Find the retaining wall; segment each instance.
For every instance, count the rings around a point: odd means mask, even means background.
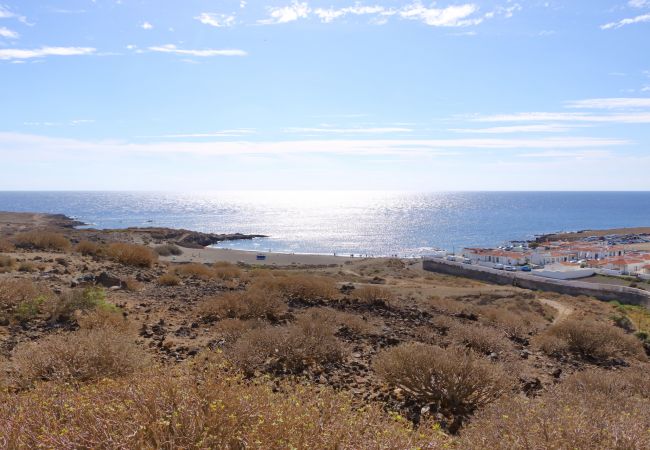
[[[606,284],[581,282],[573,280],[560,280],[544,278],[521,272],[511,272],[473,265],[468,265],[440,259],[423,259],[423,270],[470,278],[501,285],[510,285],[526,289],[549,291],[567,295],[583,295],[595,297],[601,300],[608,301],[616,300],[622,303],[650,307],[650,293],[643,290],[621,286],[617,286]]]

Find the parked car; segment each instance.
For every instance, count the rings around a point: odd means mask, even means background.
[[[464,258],[462,262],[464,263],[462,264],[472,264],[472,261],[470,259],[466,258]]]
[[[502,264],[494,264],[493,268],[499,270],[504,270],[504,265]]]
[[[531,272],[532,270],[530,266],[522,266],[521,269],[521,271],[526,272]]]
[[[512,272],[515,272],[517,270],[516,267],[509,265],[508,265],[504,267],[504,270]]]

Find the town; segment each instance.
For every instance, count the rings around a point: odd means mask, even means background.
[[[496,248],[464,248],[461,254],[442,254],[435,255],[453,261],[511,271],[525,271],[540,276],[559,279],[576,279],[589,277],[596,274],[614,276],[631,276],[643,280],[650,280],[650,236],[644,234],[634,235],[624,235],[589,236],[576,240],[557,240],[538,242],[523,242]]]

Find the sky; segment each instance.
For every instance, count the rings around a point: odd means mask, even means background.
[[[339,0],[0,0],[0,190],[188,190],[333,189],[442,191],[453,190],[650,190],[650,0],[465,0],[449,1]]]

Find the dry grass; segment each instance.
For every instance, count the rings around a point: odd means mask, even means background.
[[[374,449],[440,448],[448,440],[435,431],[422,428],[415,432],[406,422],[390,417],[377,406],[357,407],[350,396],[330,389],[283,383],[278,386],[247,382],[238,376],[212,365],[202,370],[162,368],[135,374],[124,379],[108,380],[79,388],[57,383],[47,383],[20,395],[0,394],[0,448],[128,448],[172,450],[177,448],[268,449]]]
[[[476,410],[494,401],[510,388],[509,377],[496,365],[479,358],[469,352],[456,348],[443,349],[439,347],[417,343],[408,343],[385,350],[377,357],[374,367],[378,374],[390,384],[401,389],[422,406],[431,406],[432,410],[453,416],[454,420],[449,428],[452,433],[457,431],[465,419]]]
[[[165,273],[158,278],[158,282],[160,285],[167,286],[177,286],[181,283],[181,279],[176,275],[172,273]]]
[[[147,356],[134,342],[133,336],[108,326],[86,328],[72,333],[47,336],[37,341],[19,344],[14,350],[12,360],[15,373],[20,385],[29,386],[35,382],[56,380],[61,381],[84,382],[110,377],[127,375],[146,366]]]
[[[299,373],[311,367],[319,367],[340,361],[344,352],[343,346],[334,335],[332,325],[323,317],[319,311],[314,311],[309,314],[300,316],[296,322],[286,327],[269,327],[254,329],[243,334],[229,350],[228,354],[230,359],[247,374],[251,375],[258,371],[266,371]]]
[[[44,309],[54,296],[52,292],[44,286],[34,283],[30,280],[22,279],[4,279],[0,281],[0,320],[5,322],[12,321],[26,322],[35,318],[44,312]]]
[[[505,398],[489,406],[475,418],[463,433],[459,447],[484,449],[505,448],[520,449],[540,449],[544,448],[563,449],[633,449],[650,448],[650,402],[648,398],[648,379],[646,370],[628,370],[622,373],[606,371],[589,371],[572,376],[543,395],[532,399],[521,396]]]
[[[15,251],[15,247],[13,243],[12,243],[8,240],[4,238],[0,238],[0,252],[8,253],[11,252]]]
[[[177,275],[183,278],[192,278],[204,280],[208,280],[214,277],[214,274],[210,267],[203,264],[195,263],[188,263],[176,267],[175,271]]]
[[[388,305],[394,298],[392,292],[385,288],[374,286],[364,286],[354,290],[352,293],[352,297],[356,300],[363,303],[375,306],[380,305]]]
[[[71,247],[71,243],[66,237],[59,233],[44,231],[31,231],[18,234],[14,237],[17,246],[23,248],[52,251],[68,251]]]
[[[122,243],[113,243],[108,246],[107,253],[110,258],[121,264],[130,266],[147,268],[152,266],[158,260],[158,255],[146,246],[136,244]]]
[[[172,255],[177,256],[182,254],[182,250],[177,246],[173,244],[163,244],[154,248],[154,251],[160,256],[170,256]]]
[[[453,324],[449,330],[448,333],[453,339],[479,353],[488,355],[492,353],[500,354],[512,348],[512,345],[503,332],[491,327],[485,326],[478,323],[467,324],[458,322]]]
[[[87,240],[81,240],[75,247],[75,251],[80,254],[84,256],[99,256],[104,251],[103,246],[97,243]]]
[[[338,292],[335,282],[331,278],[313,275],[291,274],[277,274],[274,276],[266,276],[258,277],[256,283],[261,289],[280,292],[285,298],[293,300],[299,300],[308,303],[319,302],[317,301],[332,299],[338,296]]]
[[[242,278],[242,271],[237,267],[229,263],[224,262],[214,263],[213,269],[213,273],[215,278],[226,281]]]
[[[277,320],[286,310],[286,306],[279,294],[273,291],[267,292],[252,286],[249,290],[245,291],[228,292],[215,297],[209,298],[203,301],[199,308],[200,315],[209,320],[215,320],[228,318],[251,319],[263,319],[273,321]]]
[[[75,289],[69,290],[61,294],[57,300],[48,305],[50,320],[55,321],[68,321],[74,319],[76,313],[98,309],[102,309],[110,311],[118,311],[117,307],[107,302],[105,290],[96,286],[83,289]]]
[[[7,255],[1,255],[0,253],[0,273],[10,272],[13,268],[14,264],[14,259]]]
[[[611,325],[582,318],[584,319],[568,319],[552,326],[544,333],[536,338],[536,344],[545,352],[549,354],[556,354],[569,352],[576,354],[582,358],[602,360],[624,356],[643,360],[647,359],[641,342],[632,335],[627,334],[622,330]]]

